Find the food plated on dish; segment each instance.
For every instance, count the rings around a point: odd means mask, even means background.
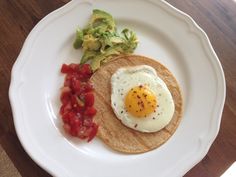
[[[115,22],[112,16],[103,10],[94,10],[87,27],[83,29],[78,28],[76,32],[76,38],[74,44],[74,48],[78,49],[82,46],[83,54],[80,64],[62,64],[61,72],[66,74],[64,85],[61,90],[61,98],[62,105],[60,110],[60,114],[64,123],[63,127],[66,132],[73,136],[90,141],[97,135],[103,142],[115,150],[126,153],[139,153],[146,152],[158,147],[167,141],[175,131],[179,124],[183,113],[183,100],[179,86],[173,74],[163,65],[157,61],[140,55],[132,55],[138,44],[138,40],[134,32],[126,28],[119,34],[116,28]]]
[[[32,159],[53,176],[105,176],[129,176],[135,170],[137,177],[146,176],[156,176],[158,170],[158,176],[182,176],[204,157],[218,132],[225,95],[224,75],[219,61],[206,35],[192,19],[187,15],[163,1],[111,1],[107,0],[95,1],[80,0],[82,1],[71,1],[66,5],[50,14],[38,23],[28,36],[13,68],[9,92],[16,131],[23,146]],[[103,126],[108,124],[99,124],[100,108],[97,106],[98,102],[96,84],[94,81],[92,92],[86,95],[86,107],[94,107],[86,113],[96,113],[92,118],[93,125],[88,118],[82,125],[90,125],[86,132],[93,138],[90,128],[98,126],[96,134],[97,138],[91,139],[88,144],[89,136],[82,140],[77,136],[70,135],[70,127],[64,126],[62,115],[58,115],[63,104],[60,100],[60,93],[69,89],[61,90],[67,77],[67,73],[59,74],[64,62],[65,72],[72,63],[79,66],[84,53],[82,45],[78,50],[74,49],[73,44],[76,38],[76,30],[78,26],[82,29],[87,27],[93,8],[103,9],[113,15],[116,22],[119,39],[125,37],[121,32],[128,27],[130,31],[134,31],[139,42],[133,53],[123,54],[114,52],[109,62],[101,61],[101,67],[91,74],[89,84],[97,73],[103,71],[101,68],[114,64],[117,57],[128,56],[133,57],[138,56],[139,60],[144,56],[164,65],[177,80],[182,91],[184,111],[176,130],[168,140],[156,149],[148,147],[143,151],[133,152],[142,154],[120,153],[111,148],[110,136],[116,138],[114,132],[102,141],[100,135],[103,131]],[[117,117],[111,105],[112,85],[111,78],[119,69],[147,65],[156,70],[154,65],[146,63],[140,63],[135,66],[130,64],[116,68],[114,72],[106,71],[110,76],[106,81],[111,93],[105,97],[109,99],[110,112],[124,129],[132,130],[136,134],[155,134],[153,133],[141,132],[128,127]],[[168,83],[159,73],[155,71],[168,87]],[[85,63],[91,68],[92,58]],[[168,88],[174,101],[175,97],[171,88]],[[76,125],[72,134],[77,135]],[[81,80],[83,86],[88,81]],[[152,104],[159,104],[158,99]],[[168,128],[169,124],[164,128],[158,132]],[[81,75],[76,72],[75,77]],[[92,165],[94,170],[89,170]],[[111,142],[123,142],[117,140]],[[144,168],[136,168],[140,165]],[[85,134],[81,132],[80,137]],[[103,57],[104,53],[99,52]],[[140,118],[136,120],[146,120]],[[128,40],[136,42],[136,40]]]
[[[99,110],[94,120],[99,124],[98,135],[105,143],[114,149],[122,152],[131,153],[139,153],[148,151],[158,147],[167,141],[175,131],[179,124],[182,116],[183,108],[183,102],[179,86],[175,78],[167,68],[158,62],[143,56],[130,55],[126,56],[121,56],[116,58],[112,61],[104,65],[97,71],[93,75],[91,80],[94,84],[95,96],[95,107]],[[144,63],[145,65],[144,69],[148,71],[139,75],[141,73],[133,72],[142,69]],[[129,76],[122,77],[120,73],[122,70],[128,72]],[[139,77],[137,79],[132,81],[131,78],[135,78],[136,73]],[[122,81],[118,83],[113,82],[117,79]]]

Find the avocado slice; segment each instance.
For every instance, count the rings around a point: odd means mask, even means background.
[[[121,33],[118,33],[115,22],[112,16],[108,13],[104,11],[98,9],[94,9],[92,15],[86,28],[82,29],[78,28],[76,32],[76,39],[74,43],[74,48],[78,49],[78,48],[82,47],[83,53],[84,53],[81,59],[80,63],[82,64],[90,61],[90,64],[93,71],[95,71],[103,64],[111,60],[115,56],[122,54],[128,54],[133,53],[138,44],[138,40],[134,32],[126,28],[121,31]]]
[[[94,28],[100,28],[100,30],[105,31],[115,31],[116,27],[115,22],[112,16],[108,13],[104,11],[98,9],[94,9],[93,12],[92,16],[89,22],[89,27]]]
[[[100,49],[101,45],[98,39],[99,38],[94,37],[92,34],[88,34],[84,36],[83,42],[82,46],[84,51],[88,50],[93,51],[91,50],[95,51],[98,51]]]
[[[91,59],[92,59],[99,53],[94,51],[87,51],[89,50],[85,51],[80,62],[80,64],[84,64],[85,63]]]
[[[73,45],[75,49],[77,49],[81,47],[83,42],[83,35],[84,37],[83,32],[80,28],[77,28],[76,33],[76,38]]]
[[[94,57],[91,62],[91,67],[93,71],[93,72],[97,70],[101,65],[101,63],[103,63],[107,62],[114,56],[118,55],[122,53],[122,48],[119,46],[114,46],[116,47],[111,47],[109,48],[101,54]]]

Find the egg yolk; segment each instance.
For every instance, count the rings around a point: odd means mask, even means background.
[[[127,94],[125,100],[125,107],[128,112],[134,116],[140,118],[145,117],[150,114],[154,112],[157,106],[157,102],[155,94],[146,86],[141,85],[131,89]]]

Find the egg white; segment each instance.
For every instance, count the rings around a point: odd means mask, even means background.
[[[171,120],[173,116],[175,108],[174,102],[171,94],[169,90],[164,82],[161,78],[157,76],[155,69],[150,66],[146,65],[138,65],[140,66],[128,67],[119,69],[112,75],[111,80],[112,93],[111,94],[111,104],[112,108],[118,119],[120,119],[123,124],[133,129],[143,132],[155,132],[160,130],[166,126]],[[138,118],[132,115],[125,110],[125,99],[126,95],[130,90],[130,89],[140,85],[147,85],[150,90],[155,94],[159,107],[156,108],[154,112],[150,114],[143,118]]]

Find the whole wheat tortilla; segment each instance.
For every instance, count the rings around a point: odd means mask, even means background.
[[[99,126],[97,135],[102,141],[113,149],[121,152],[128,153],[141,153],[146,152],[158,147],[167,141],[175,131],[179,124],[182,116],[183,108],[183,102],[179,86],[175,78],[167,68],[160,63],[146,57],[134,55],[130,55],[124,56],[117,57],[112,60],[101,67],[95,72],[91,78],[92,83],[93,82],[95,90],[95,108],[97,109],[97,113],[95,117],[95,121]],[[151,66],[155,69],[159,77],[165,82],[171,93],[175,104],[175,111],[173,117],[171,121],[166,127],[161,130],[157,132],[151,133],[143,133],[129,128],[122,124],[120,120],[116,116],[113,112],[111,105],[111,77],[114,72],[119,68],[123,67],[139,65],[143,65],[143,64]]]

